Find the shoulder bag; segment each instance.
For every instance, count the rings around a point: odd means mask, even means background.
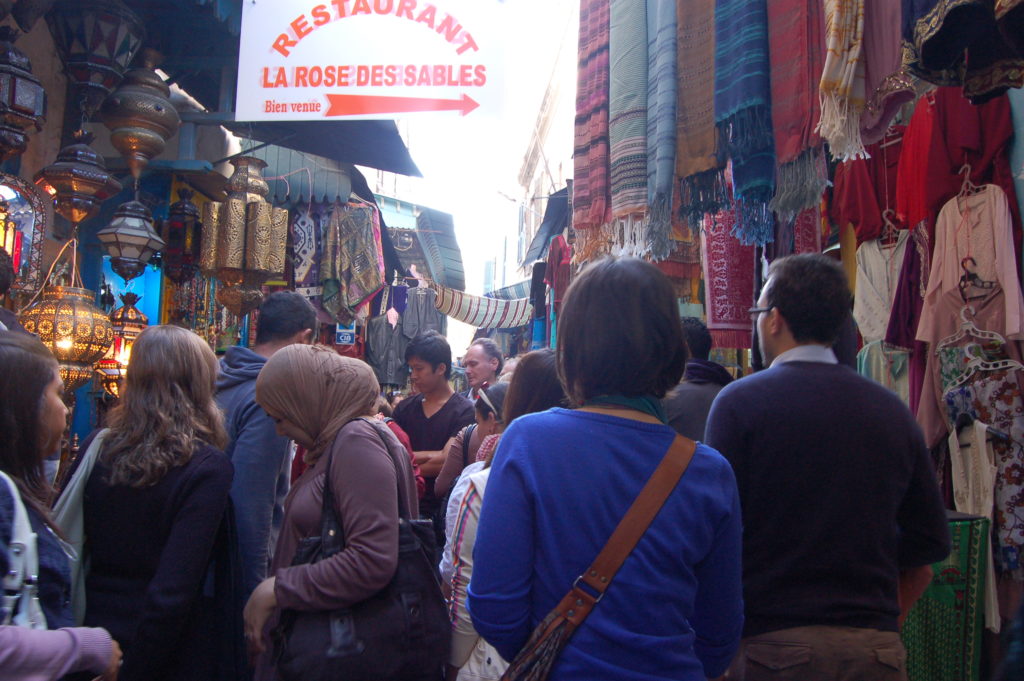
[[[548,676],[554,663],[575,631],[583,622],[603,596],[613,577],[637,544],[681,478],[693,457],[696,446],[695,442],[677,435],[664,457],[590,567],[574,581],[572,587],[562,600],[533,631],[526,644],[515,657],[502,677],[502,681],[544,681]]]
[[[25,506],[15,483],[9,476],[0,471],[0,478],[9,490],[14,508],[14,515],[11,533],[11,539],[8,545],[9,563],[8,568],[2,579],[3,596],[0,608],[0,625],[13,625],[33,629],[47,629],[47,622],[38,599],[38,568],[37,535],[32,529]]]
[[[348,607],[330,611],[283,611],[274,635],[274,661],[277,672],[283,681],[390,681],[428,678],[434,669],[438,678],[448,657],[451,633],[446,606],[440,590],[440,579],[434,559],[433,527],[430,522],[413,519],[399,484],[399,547],[397,568],[391,582],[378,593]],[[301,540],[292,565],[314,563],[339,553],[345,546],[343,527],[336,509],[334,492],[329,483],[333,452],[328,454],[327,475],[323,489],[321,535]],[[376,425],[372,423],[393,462],[395,454]],[[403,471],[402,466],[395,462],[396,472]]]

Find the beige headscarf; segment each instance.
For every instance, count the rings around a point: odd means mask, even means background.
[[[306,434],[308,441],[314,443],[304,456],[307,463],[313,463],[333,441],[341,427],[351,419],[371,414],[379,395],[379,384],[371,368],[360,360],[341,356],[328,347],[292,344],[274,353],[260,372],[256,384],[256,402],[269,412],[292,423]]]

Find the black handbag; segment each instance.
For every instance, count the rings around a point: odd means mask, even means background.
[[[435,562],[433,529],[430,522],[412,519],[399,485],[399,541],[398,564],[391,582],[378,593],[349,607],[328,611],[283,611],[273,634],[275,667],[281,679],[288,681],[396,681],[410,679],[439,679],[449,654],[451,627],[440,586],[440,576]],[[332,454],[328,454],[327,475],[324,486],[320,535],[301,540],[292,565],[313,563],[333,556],[345,548],[344,532],[336,509],[334,493],[329,483]],[[376,425],[371,422],[394,461],[396,455]],[[404,469],[395,461],[397,472]]]

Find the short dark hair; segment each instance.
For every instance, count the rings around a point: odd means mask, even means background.
[[[451,377],[452,367],[452,359],[451,348],[445,337],[432,329],[418,334],[408,344],[405,351],[405,357],[406,363],[415,357],[430,364],[433,370],[443,363],[446,367],[445,374],[446,379]]]
[[[587,266],[569,287],[564,299],[557,329],[558,372],[566,393],[576,405],[599,395],[618,394],[633,397],[648,395],[660,398],[681,379],[688,355],[681,325],[676,297],[670,282],[655,266],[636,258],[605,258]]]
[[[507,425],[517,418],[526,414],[544,411],[557,406],[565,406],[566,396],[558,377],[556,358],[556,353],[550,347],[526,353],[518,362],[510,382],[504,408],[504,421]]]
[[[484,419],[494,414],[497,420],[506,423],[503,418],[505,400],[508,389],[508,383],[497,383],[481,389],[480,393],[485,394],[487,398],[493,404],[494,410],[482,397],[478,397],[475,403],[475,409]]]
[[[827,256],[816,254],[800,254],[781,258],[773,262],[769,270],[766,294],[766,303],[768,307],[777,309],[785,320],[795,340],[799,343],[815,342],[831,346],[835,342],[844,323],[851,312],[851,294],[846,275],[840,264]]]
[[[16,276],[11,255],[4,249],[0,247],[0,295],[6,294],[12,285]]]
[[[504,364],[504,357],[498,345],[491,338],[478,338],[473,341],[470,347],[475,346],[481,347],[488,356],[498,360],[498,364],[495,373],[499,375]]]
[[[317,314],[315,309],[306,297],[294,291],[278,291],[269,295],[260,306],[259,311],[256,344],[275,342],[289,338],[306,329],[317,331]]]
[[[693,317],[683,317],[681,321],[686,341],[691,357],[704,360],[709,358],[713,343],[712,338],[706,326],[699,318]]]

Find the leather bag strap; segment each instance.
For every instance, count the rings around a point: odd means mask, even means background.
[[[633,550],[685,472],[695,452],[696,442],[677,435],[662,460],[620,522],[601,551],[588,569],[575,580],[572,588],[556,608],[574,628],[579,626],[602,597],[618,570]]]

